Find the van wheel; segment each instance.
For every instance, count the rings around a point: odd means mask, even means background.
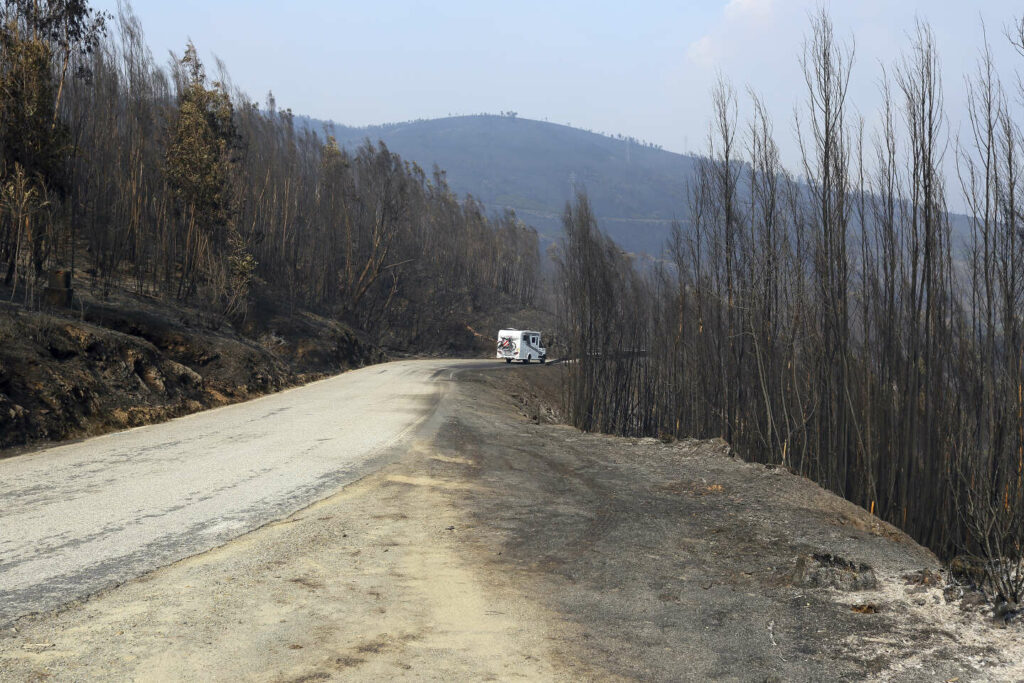
[[[530,355],[528,355],[523,361],[524,364],[528,364],[531,362],[532,356]]]
[[[546,356],[541,356],[540,359],[540,363],[542,364],[546,364]]]
[[[506,358],[504,359],[507,364],[510,364],[512,359],[510,358]]]

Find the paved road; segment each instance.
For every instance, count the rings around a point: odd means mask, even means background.
[[[380,466],[396,453],[395,447],[437,410],[446,379],[459,367],[495,365],[493,361],[402,361],[362,369],[248,402],[0,461],[0,625],[26,613],[51,609],[171,562],[209,549],[303,507]]]

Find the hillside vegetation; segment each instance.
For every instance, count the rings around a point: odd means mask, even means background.
[[[355,149],[367,140],[384,142],[391,150],[430,169],[435,164],[446,170],[446,179],[455,192],[470,194],[491,210],[512,209],[536,228],[547,240],[554,241],[561,237],[560,215],[576,189],[585,188],[592,200],[593,210],[614,240],[627,250],[660,256],[674,220],[687,220],[686,188],[697,167],[696,158],[670,152],[630,139],[601,135],[563,125],[505,115],[475,115],[357,128],[334,125],[328,126],[343,147]],[[314,130],[323,130],[323,123],[308,120],[303,122]]]
[[[471,195],[490,211],[511,210],[537,229],[544,244],[557,243],[562,237],[561,214],[578,190],[586,191],[593,211],[603,230],[626,252],[664,257],[676,221],[688,232],[692,224],[690,193],[698,180],[701,156],[681,155],[628,138],[606,136],[558,124],[503,115],[482,114],[354,128],[297,116],[296,125],[324,136],[326,130],[337,136],[340,145],[354,151],[368,140],[386,144],[389,149],[425,168],[443,167],[447,182],[457,194]],[[961,214],[949,213],[955,256],[960,257],[970,237],[969,218]],[[752,202],[749,185],[741,182],[736,191],[741,202]],[[870,226],[875,218],[868,216],[866,221]]]
[[[108,390],[121,396],[116,407],[152,404],[167,416],[280,387],[313,375],[380,359],[379,347],[400,352],[465,352],[479,347],[474,325],[532,306],[537,293],[540,257],[537,233],[508,211],[489,215],[479,201],[459,199],[439,170],[429,174],[382,145],[369,142],[349,149],[295,124],[295,117],[269,100],[264,109],[231,86],[226,72],[211,78],[191,42],[168,69],[157,66],[144,41],[141,25],[127,8],[117,18],[95,13],[85,2],[2,0],[0,7],[0,296],[7,304],[0,312],[0,445],[37,438],[58,438],[105,428],[98,417],[115,409],[96,396]],[[234,370],[218,375],[216,357]]]
[[[948,558],[960,553],[981,558],[989,595],[1016,610],[1024,595],[1024,234],[1023,136],[1016,100],[1005,94],[986,46],[970,83],[971,136],[956,141],[960,186],[949,187],[941,172],[943,155],[949,147],[935,41],[927,24],[918,24],[907,54],[882,81],[885,102],[879,130],[866,134],[845,94],[854,52],[838,38],[824,9],[814,17],[802,60],[807,81],[798,142],[805,157],[803,184],[780,166],[773,123],[755,96],[751,121],[738,123],[736,91],[723,78],[712,93],[712,144],[700,166],[689,197],[691,225],[673,234],[668,262],[655,269],[637,269],[601,231],[586,196],[580,195],[564,216],[567,238],[562,273],[568,344],[579,362],[571,366],[567,396],[570,420],[579,428],[627,435],[723,437],[746,458],[785,466],[860,504]],[[971,210],[967,248],[958,256],[946,197],[961,188]],[[1024,56],[1024,22],[1010,38]]]

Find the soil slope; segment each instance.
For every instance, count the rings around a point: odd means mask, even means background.
[[[208,319],[191,309],[119,292],[101,302],[84,293],[76,300],[77,310],[64,309],[34,313],[14,304],[0,303],[0,449],[76,438],[161,421],[206,408],[239,401],[355,367],[383,360],[383,353],[343,324],[307,313],[285,316],[267,316],[242,332],[221,321]],[[0,450],[0,458],[14,452]]]

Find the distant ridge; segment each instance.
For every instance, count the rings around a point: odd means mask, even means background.
[[[435,164],[446,172],[449,185],[458,195],[471,194],[493,212],[511,208],[550,241],[561,235],[561,215],[576,186],[587,191],[601,227],[627,251],[660,255],[674,218],[685,222],[687,182],[696,169],[697,159],[633,141],[598,134],[563,125],[505,115],[472,115],[359,128],[334,125],[330,128],[341,146],[353,149],[366,140],[381,141],[405,159],[418,163],[429,175]],[[323,123],[307,118],[299,123],[322,130]]]
[[[296,124],[322,134],[325,124],[343,147],[353,150],[366,140],[381,141],[405,159],[418,163],[429,175],[435,164],[446,172],[450,187],[459,195],[471,194],[493,212],[511,208],[525,222],[537,228],[545,242],[557,241],[562,235],[561,216],[575,186],[586,190],[602,230],[609,234],[625,251],[661,256],[674,219],[688,226],[687,190],[699,162],[698,157],[669,152],[656,147],[553,123],[509,116],[479,114],[356,128],[296,116]],[[969,237],[969,221],[964,215],[950,213],[954,251],[962,255]]]

